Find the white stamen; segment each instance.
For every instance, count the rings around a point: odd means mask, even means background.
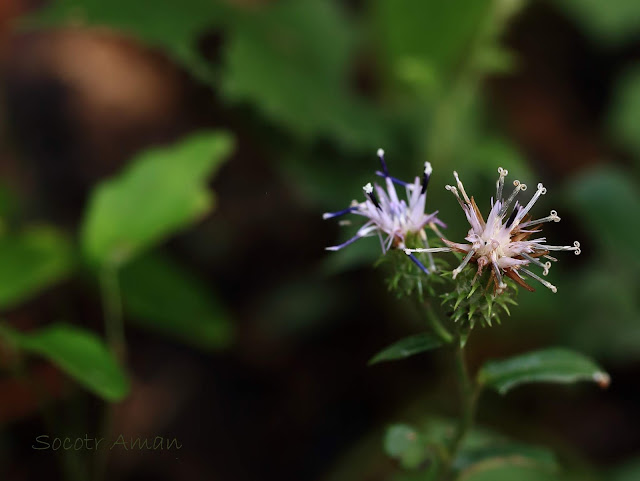
[[[432,167],[431,163],[427,161],[426,163],[425,161],[425,166],[424,173],[428,176],[430,176],[433,170]]]
[[[384,150],[381,148],[380,147],[377,151],[377,156],[379,157],[383,157],[384,155]]]
[[[580,244],[578,241],[575,241],[573,245],[574,246],[559,246],[543,245],[539,245],[540,248],[545,250],[554,251],[574,251],[575,255],[579,255],[581,253]]]
[[[543,284],[546,287],[550,289],[553,293],[557,293],[557,287],[545,280],[541,278],[532,272],[522,267],[519,269],[529,276]]]
[[[503,217],[507,211],[510,205],[520,191],[525,191],[527,188],[526,184],[522,184],[519,180],[514,180],[513,184],[515,187],[512,193],[506,201],[502,206],[499,213],[499,217]]]
[[[342,220],[337,223],[341,226],[349,226],[353,223],[349,220]]]
[[[547,222],[558,222],[561,220],[557,213],[557,211],[553,210],[552,209],[549,216],[535,220],[530,221],[520,224],[520,228],[523,228]]]
[[[475,253],[476,251],[472,249],[467,254],[459,266],[453,270],[452,275],[453,273],[453,278],[454,280],[457,276],[463,269]]]
[[[440,247],[436,248],[418,248],[414,249],[406,248],[404,250],[405,254],[410,255],[408,254],[415,253],[427,253],[429,252],[433,253],[438,252],[451,252],[452,249],[447,247]]]
[[[501,167],[498,168],[499,178],[496,184],[496,201],[498,201],[502,200],[502,194],[504,182],[504,179],[508,173],[509,172]]]
[[[458,191],[455,187],[450,185],[446,185],[444,189],[448,190],[454,194],[463,210],[466,212],[467,209],[465,204],[461,198],[460,197]]]
[[[363,185],[363,189],[366,194],[371,194],[373,191],[373,187],[371,183],[367,183],[364,187]]]
[[[453,173],[457,183],[459,189],[462,196],[466,202],[466,203],[470,204],[471,203],[469,198],[466,193],[463,185],[459,178],[458,174],[455,170]]]
[[[544,276],[548,275],[549,271],[551,267],[551,262],[542,263],[539,259],[532,257],[525,253],[521,253],[520,255],[531,263],[543,268],[543,274]]]
[[[529,202],[524,209],[519,212],[514,222],[514,226],[519,224],[520,220],[526,215],[536,202],[540,196],[546,194],[546,188],[544,188],[543,184],[539,183],[537,187],[537,191]]]
[[[498,282],[498,286],[497,291],[498,293],[502,293],[507,287],[506,283],[503,282],[502,275],[499,267],[497,263],[496,255],[495,250],[492,255],[492,259],[491,260],[494,273]]]

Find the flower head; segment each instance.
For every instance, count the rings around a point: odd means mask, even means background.
[[[386,189],[376,184],[367,183],[363,188],[366,199],[362,202],[353,201],[350,207],[341,211],[323,214],[323,218],[327,219],[351,213],[362,216],[368,220],[358,229],[356,235],[342,244],[325,248],[328,250],[337,251],[363,237],[378,235],[381,243],[383,254],[392,248],[405,249],[405,239],[412,234],[417,234],[425,246],[429,247],[425,227],[429,226],[437,230],[436,224],[444,226],[436,217],[437,212],[430,214],[425,214],[425,208],[428,182],[432,171],[431,164],[426,162],[422,177],[416,177],[413,183],[408,183],[390,176],[384,158],[384,151],[380,148],[377,153],[383,170],[375,173],[384,179]],[[412,254],[408,254],[412,261],[426,274],[430,271]],[[404,187],[406,194],[406,200],[399,198],[394,184]],[[430,264],[433,269],[433,261],[430,257]]]
[[[540,196],[545,194],[546,190],[542,184],[538,184],[536,192],[524,207],[517,201],[513,204],[519,192],[526,190],[526,186],[517,180],[513,181],[514,189],[507,199],[503,197],[504,180],[508,173],[505,169],[498,168],[499,178],[496,185],[496,198],[491,200],[491,211],[485,221],[473,197],[469,198],[456,172],[453,173],[458,187],[447,185],[446,188],[454,194],[462,208],[471,227],[465,240],[469,243],[457,243],[442,239],[448,247],[431,249],[405,249],[406,254],[411,255],[415,252],[432,252],[453,251],[465,254],[463,261],[453,272],[454,279],[469,262],[476,262],[477,268],[476,279],[486,267],[492,271],[491,279],[495,284],[496,295],[502,292],[507,288],[502,276],[507,276],[530,291],[535,290],[524,281],[522,274],[538,281],[555,293],[557,288],[528,269],[532,264],[543,269],[543,275],[547,275],[553,261],[558,260],[548,254],[552,251],[573,251],[576,255],[580,254],[580,244],[576,241],[573,246],[556,246],[547,244],[546,237],[530,238],[541,231],[541,224],[552,221],[557,222],[561,221],[556,211],[551,211],[549,216],[534,220],[530,219],[529,212]],[[509,214],[512,203],[514,207]],[[541,258],[548,259],[542,263]]]

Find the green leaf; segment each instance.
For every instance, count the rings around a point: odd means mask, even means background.
[[[517,458],[524,460],[532,465],[550,472],[556,471],[558,467],[555,456],[551,451],[546,448],[514,441],[503,435],[482,427],[476,426],[469,431],[460,445],[452,467],[457,472],[463,471],[474,465],[483,462],[496,459]],[[444,450],[450,444],[456,430],[457,423],[454,419],[428,418],[417,430],[420,434],[420,439],[428,446],[432,447],[439,446]]]
[[[430,83],[434,83],[433,76],[440,78],[449,74],[464,54],[482,22],[490,10],[491,2],[484,0],[452,0],[445,2],[428,2],[421,0],[396,0],[392,2],[384,0],[377,0],[374,9],[374,18],[386,56],[392,66],[405,65],[407,59],[411,59],[414,65],[419,61],[424,63]]]
[[[640,3],[635,0],[618,0],[611,2],[604,2],[600,0],[565,0],[554,4],[563,9],[584,28],[586,32],[592,35],[598,42],[608,44],[619,44],[637,33],[637,19],[640,15]]]
[[[633,151],[637,157],[640,157],[640,66],[636,66],[625,72],[617,83],[613,92],[614,96],[610,110],[608,123],[612,131],[612,135],[622,144]]]
[[[91,332],[70,325],[56,324],[39,330],[25,333],[17,331],[5,325],[0,326],[0,335],[19,348],[30,353],[42,356],[57,366],[93,393],[109,401],[115,402],[121,400],[128,394],[130,387],[128,377],[100,338]]]
[[[71,271],[73,267],[73,259],[71,246],[67,239],[59,232],[49,227],[34,227],[19,234],[10,234],[0,237],[0,308],[10,308],[65,278]]]
[[[268,119],[307,140],[321,135],[339,139],[346,147],[375,150],[387,135],[377,118],[378,113],[349,91],[348,85],[353,49],[353,28],[337,2],[325,0],[281,0],[255,12],[249,12],[230,36],[225,53],[225,69],[222,81],[222,89],[225,95],[234,102],[245,102],[254,106]]]
[[[568,200],[581,220],[584,227],[603,252],[613,256],[617,256],[620,261],[627,263],[638,263],[637,248],[637,240],[640,236],[640,223],[630,221],[629,212],[640,212],[640,190],[627,173],[611,168],[600,168],[591,171],[575,179],[567,187]]]
[[[27,28],[46,28],[83,25],[88,26],[106,26],[131,36],[147,45],[160,48],[202,80],[210,82],[215,80],[215,76],[211,66],[203,57],[198,48],[198,38],[209,29],[224,26],[234,11],[223,2],[207,0],[133,0],[57,0],[38,10],[32,15],[26,18],[24,23]]]
[[[122,269],[120,274],[121,290],[125,309],[131,320],[145,328],[176,337],[184,342],[206,350],[218,349],[227,346],[232,338],[232,327],[227,313],[209,286],[176,263],[164,256],[157,254],[141,256]]]
[[[572,383],[583,380],[596,382],[603,387],[608,386],[610,378],[595,362],[581,354],[566,349],[556,348],[551,348],[521,355],[506,360],[486,362],[478,374],[478,380],[481,384],[492,387],[502,394],[521,384],[539,382]]]
[[[629,461],[627,461],[623,464],[614,468],[610,471],[605,479],[608,481],[637,481],[640,477],[640,458],[635,457]]]
[[[470,467],[459,475],[456,481],[561,481],[558,475],[528,459],[517,456],[502,458],[495,458],[480,462]]]
[[[525,459],[540,468],[543,468],[551,472],[557,469],[558,465],[554,454],[546,448],[502,440],[492,440],[489,442],[483,442],[482,445],[472,446],[463,446],[455,460],[454,467],[459,470],[466,469],[475,464],[497,458],[516,458]]]
[[[100,184],[92,194],[82,228],[81,240],[84,253],[91,262],[103,265],[120,265],[179,230],[184,228],[200,218],[210,210],[213,204],[213,195],[206,187],[208,178],[232,149],[232,138],[223,132],[206,132],[194,135],[170,147],[149,150],[135,157],[121,174]]]
[[[377,354],[369,361],[369,365],[375,364],[380,362],[404,359],[417,354],[440,347],[445,343],[433,333],[421,333],[403,339],[389,346]]]
[[[404,424],[397,424],[389,427],[384,438],[384,448],[386,453],[391,457],[398,460],[402,466],[408,469],[413,469],[417,468],[430,458],[431,454],[420,434],[413,428]]]

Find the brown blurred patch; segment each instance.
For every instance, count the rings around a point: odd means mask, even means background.
[[[143,128],[156,127],[177,112],[180,102],[180,79],[178,70],[166,59],[142,47],[131,40],[104,29],[71,29],[36,35],[18,47],[12,59],[14,68],[22,75],[46,75],[53,76],[69,89],[69,110],[82,129],[85,141],[99,157],[100,163],[121,155],[123,146],[118,140],[125,140],[130,134]]]
[[[604,81],[598,75],[603,75],[598,66],[598,57],[578,31],[563,17],[549,7],[534,5],[511,26],[507,39],[508,45],[515,51],[519,66],[513,74],[493,79],[489,85],[492,96],[509,133],[540,168],[555,175],[567,176],[601,161],[606,156],[604,143],[601,137],[597,108],[589,104],[589,96],[597,97]]]
[[[39,363],[30,368],[23,379],[4,377],[0,379],[0,423],[14,422],[36,414],[41,408],[42,403],[61,398],[67,394],[65,378],[56,368],[49,364]]]

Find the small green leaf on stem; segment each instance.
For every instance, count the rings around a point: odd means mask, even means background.
[[[417,430],[405,424],[397,424],[389,427],[386,433],[384,441],[384,448],[386,453],[391,457],[398,460],[403,467],[409,469],[413,469],[417,468],[431,458],[431,453],[427,448],[425,441]]]
[[[478,373],[478,382],[483,385],[492,387],[502,394],[521,384],[537,382],[572,383],[583,380],[595,382],[604,388],[608,386],[610,381],[609,375],[599,366],[594,361],[579,353],[560,348],[551,348],[521,355],[504,360],[487,362]]]
[[[404,359],[426,351],[441,347],[445,343],[438,337],[431,333],[421,333],[416,335],[410,336],[400,340],[381,351],[377,354],[369,361],[369,365],[375,364],[380,362]]]
[[[473,465],[461,473],[457,479],[459,481],[512,481],[516,480],[521,481],[561,481],[558,475],[553,472],[529,459],[518,456],[509,456],[511,457],[495,458],[489,459]]]
[[[220,300],[207,284],[170,258],[157,253],[142,256],[123,268],[120,274],[121,287],[125,310],[130,315],[130,320],[147,329],[160,332],[205,350],[212,350],[224,348],[232,341],[233,329],[229,315]]]
[[[100,184],[92,193],[81,231],[81,242],[84,253],[91,262],[101,266],[108,265],[119,267],[137,255],[199,219],[209,211],[213,204],[213,195],[207,187],[208,178],[222,163],[232,149],[232,138],[226,133],[213,131],[196,134],[169,147],[148,150],[133,159],[121,174]]]
[[[73,258],[71,244],[62,234],[50,227],[34,227],[19,234],[13,234],[0,237],[0,308],[11,308],[66,277],[73,268]]]
[[[13,329],[6,325],[0,326],[0,337],[19,348],[29,353],[38,355],[47,359],[92,392],[108,401],[115,402],[121,400],[128,394],[130,387],[128,377],[101,339],[91,332],[67,324],[55,324],[39,330],[25,333]]]

